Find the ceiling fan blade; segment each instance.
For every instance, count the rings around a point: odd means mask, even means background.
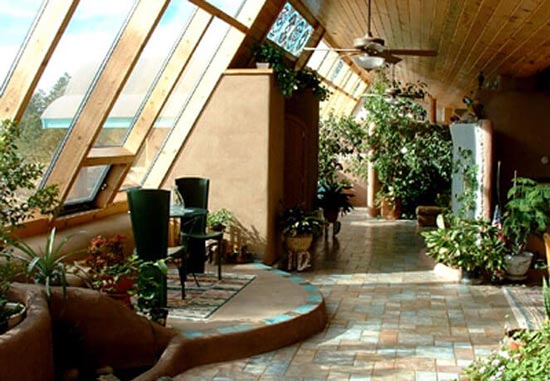
[[[386,62],[387,63],[392,64],[396,64],[403,60],[402,59],[392,54],[387,50],[379,54],[376,54],[376,56],[379,56],[384,58]]]
[[[386,52],[393,55],[406,55],[421,56],[430,57],[437,56],[438,52],[434,50],[412,49],[387,49]]]

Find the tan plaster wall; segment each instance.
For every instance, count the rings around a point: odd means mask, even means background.
[[[524,92],[511,90],[497,93],[490,96],[484,102],[487,118],[492,121],[494,129],[494,166],[500,159],[501,163],[501,203],[507,202],[505,196],[513,177],[514,170],[518,170],[518,176],[534,178],[540,181],[550,182],[550,166],[541,162],[543,156],[550,157],[550,148],[545,142],[550,141],[550,130],[548,126],[548,111],[550,107],[550,94],[546,92]]]
[[[271,70],[249,69],[230,71],[223,76],[195,126],[190,133],[162,188],[170,188],[177,177],[190,176],[210,177],[209,210],[215,210],[223,207],[235,213],[238,227],[231,230],[231,238],[240,245],[246,244],[267,263],[271,263],[276,256],[277,244],[275,224],[278,205],[282,197],[283,187],[283,151],[284,137],[283,102],[282,95],[274,86]]]

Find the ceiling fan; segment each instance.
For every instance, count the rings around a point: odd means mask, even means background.
[[[353,44],[353,48],[335,49],[330,48],[326,49],[310,47],[303,48],[306,50],[329,50],[353,54],[360,54],[355,58],[355,62],[360,66],[368,70],[380,67],[385,63],[396,64],[402,60],[398,55],[422,56],[427,57],[432,57],[437,55],[437,51],[420,49],[390,49],[386,47],[384,39],[378,37],[374,37],[371,31],[371,0],[368,0],[368,30],[365,36],[354,39]]]

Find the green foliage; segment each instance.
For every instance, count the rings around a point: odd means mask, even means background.
[[[21,130],[21,135],[17,141],[21,154],[28,160],[48,165],[58,147],[66,132],[66,129],[44,129],[42,125],[41,116],[49,105],[64,94],[71,77],[65,72],[56,82],[48,93],[42,90],[38,90],[32,97],[26,110],[20,122]],[[41,149],[36,149],[38,145]]]
[[[547,278],[543,276],[543,280],[542,284],[543,284],[542,289],[543,303],[547,322],[548,321],[550,321],[550,289]]]
[[[472,220],[455,217],[451,217],[452,219],[449,227],[442,226],[437,229],[420,233],[425,239],[427,249],[426,254],[434,259],[436,263],[441,263],[454,268],[461,268],[468,271],[472,271],[478,269],[485,269],[491,272],[504,270],[505,265],[504,252],[504,244],[500,236],[500,230],[482,219]]]
[[[508,192],[508,201],[505,206],[504,221],[504,232],[512,254],[518,255],[524,250],[528,237],[533,233],[542,234],[550,224],[550,187],[539,184],[531,179],[523,178],[518,178],[516,182]]]
[[[137,269],[137,307],[140,312],[147,314],[154,318],[156,310],[166,305],[166,292],[164,280],[168,272],[167,266],[164,260],[161,259],[156,261],[135,261],[139,263]]]
[[[343,215],[349,213],[353,208],[349,201],[353,194],[347,192],[351,187],[346,185],[346,184],[334,182],[321,182],[317,194],[317,203],[319,207],[323,208],[324,211],[333,210],[338,210]]]
[[[550,325],[545,323],[540,330],[530,331],[522,331],[512,339],[519,345],[503,345],[499,350],[494,352],[489,356],[483,359],[477,359],[467,367],[463,371],[461,375],[466,377],[472,381],[485,381],[489,380],[508,381],[548,381],[548,368],[550,364]]]
[[[476,203],[476,195],[481,186],[477,178],[478,166],[474,164],[472,151],[461,147],[458,147],[458,158],[454,165],[453,171],[455,174],[459,174],[462,179],[462,192],[458,194],[455,194],[455,199],[460,206],[457,212],[457,216],[463,218],[467,218],[474,215]]]
[[[297,207],[286,209],[282,215],[280,220],[282,229],[282,233],[286,236],[295,236],[307,234],[316,234],[320,233],[322,226],[322,221],[312,213],[305,212],[303,208],[297,206]]]
[[[320,182],[324,182],[333,183],[338,181],[337,173],[344,169],[342,162],[347,160],[352,163],[352,167],[346,171],[366,180],[366,171],[362,170],[366,167],[366,161],[361,153],[364,140],[366,139],[367,133],[365,127],[352,116],[338,116],[331,113],[329,116],[320,122],[319,133],[319,151],[318,156],[319,178]]]
[[[117,285],[121,280],[128,279],[132,279],[135,275],[139,262],[137,256],[125,256],[123,243],[126,238],[121,235],[116,235],[107,238],[99,235],[90,240],[85,261],[86,264],[89,268],[88,272],[92,281],[92,287],[96,289],[108,292],[117,289]]]
[[[452,143],[448,126],[431,125],[425,120],[426,112],[422,106],[413,99],[399,97],[388,99],[384,92],[389,83],[382,74],[371,86],[369,93],[375,94],[366,98],[364,106],[367,110],[366,125],[371,127],[363,149],[376,171],[381,184],[380,195],[392,202],[400,198],[405,215],[412,216],[417,205],[424,204],[434,204],[439,194],[449,192],[452,167]],[[413,93],[417,91],[424,91],[415,84],[407,84],[401,93]]]
[[[233,213],[228,210],[224,208],[218,210],[213,212],[209,212],[207,216],[207,226],[215,230],[222,230],[230,226],[234,218]]]
[[[281,49],[270,43],[265,43],[254,47],[253,54],[257,62],[265,62],[270,63],[274,71],[276,81],[284,97],[291,97],[294,93],[310,88],[319,101],[326,101],[330,95],[330,91],[323,84],[316,72],[308,68],[296,71],[285,63],[283,52]]]
[[[469,217],[475,207],[476,191],[479,187],[477,179],[477,167],[471,164],[472,160],[472,151],[459,149],[459,158],[455,163],[453,171],[461,174],[463,182],[463,189],[461,193],[454,196],[460,205],[456,215],[449,214],[445,216],[438,216],[438,229],[422,232],[427,247],[426,254],[433,258],[435,262],[444,264],[450,267],[471,271],[478,269],[484,269],[491,273],[505,271],[505,247],[500,229],[491,225],[488,221],[481,219],[473,219]]]
[[[64,261],[83,251],[72,251],[67,253],[63,253],[63,247],[73,236],[68,236],[59,244],[54,247],[56,230],[53,227],[50,231],[44,248],[36,251],[24,241],[20,240],[9,239],[9,244],[18,250],[16,252],[12,248],[3,255],[20,261],[27,266],[26,273],[27,277],[37,283],[44,284],[46,293],[47,300],[49,301],[51,296],[51,287],[55,285],[60,285],[63,289],[63,293],[65,296],[67,286],[66,273],[67,273]]]
[[[21,134],[20,126],[6,119],[0,126],[0,241],[6,240],[13,229],[32,217],[37,209],[43,214],[53,214],[59,205],[56,199],[58,191],[56,186],[49,186],[35,191],[37,181],[42,177],[43,167],[39,164],[26,161],[18,148],[17,141]],[[24,197],[24,193],[29,195]]]

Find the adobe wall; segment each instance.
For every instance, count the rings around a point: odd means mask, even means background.
[[[485,94],[484,106],[487,118],[493,123],[494,131],[494,167],[500,159],[501,163],[501,200],[504,205],[506,201],[506,193],[512,183],[513,174],[516,169],[519,176],[532,178],[544,182],[550,182],[550,166],[543,158],[550,158],[550,149],[546,143],[550,140],[550,130],[547,126],[548,114],[550,107],[550,93],[546,91],[530,91],[509,89],[490,94]]]
[[[187,139],[163,185],[165,189],[171,188],[175,178],[186,176],[198,176],[210,178],[209,210],[225,208],[233,212],[237,220],[237,226],[231,230],[231,239],[236,241],[239,245],[246,244],[267,263],[271,263],[276,257],[277,246],[280,245],[275,226],[279,206],[283,193],[283,157],[284,132],[283,97],[274,86],[272,70],[244,69],[227,70],[222,77],[209,101]]]

